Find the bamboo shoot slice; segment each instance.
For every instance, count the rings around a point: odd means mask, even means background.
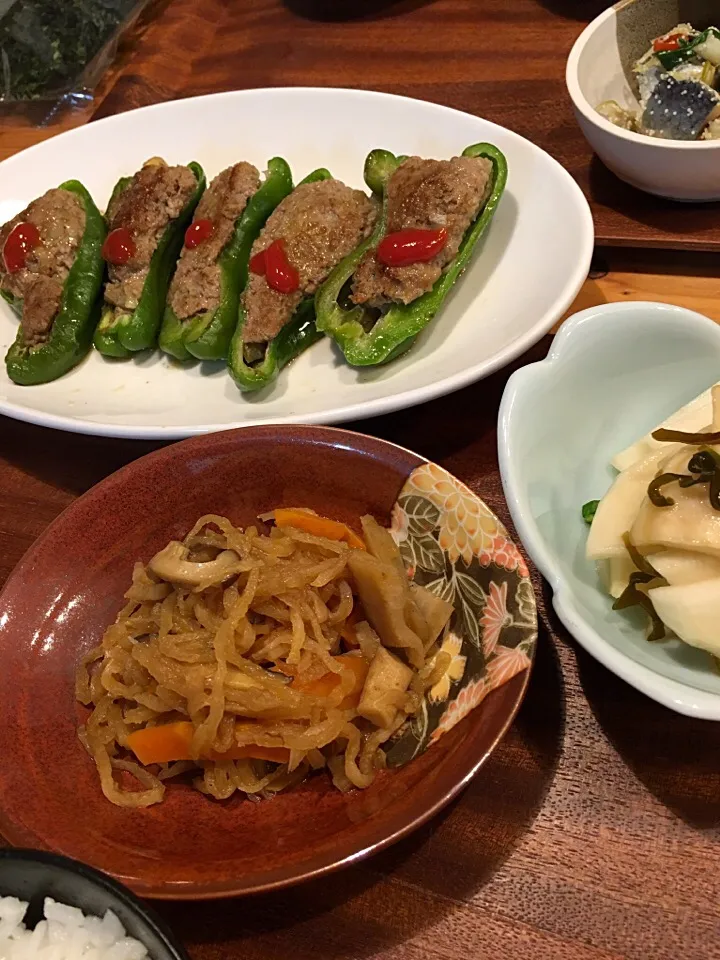
[[[626,550],[625,556],[614,557],[606,561],[601,561],[604,569],[601,571],[604,583],[609,594],[616,600],[623,593],[628,584],[630,575],[637,570]]]
[[[649,554],[646,558],[653,568],[672,586],[689,584],[711,579],[720,578],[720,558],[696,552],[669,549],[657,553]]]
[[[660,463],[681,444],[663,444],[661,449],[656,450],[644,459],[618,475],[611,488],[600,501],[590,529],[586,549],[586,556],[590,559],[598,560],[626,556],[627,552],[622,537],[633,525],[643,502],[647,497],[647,487],[658,472]]]
[[[401,697],[407,690],[413,674],[411,669],[392,653],[380,645],[368,671],[358,707],[358,714],[382,729],[390,728],[397,714]]]
[[[670,630],[682,640],[692,646],[706,650],[716,657],[720,656],[720,629],[718,615],[720,608],[720,578],[697,583],[655,588],[647,592],[658,615]]]
[[[663,495],[669,496],[674,502],[673,506],[657,507],[646,497],[642,503],[630,531],[631,540],[643,555],[656,552],[658,548],[695,551],[720,557],[720,513],[712,508],[709,501],[707,485],[698,485],[683,489],[675,482],[662,488]],[[698,448],[694,446],[679,444],[679,450],[661,464],[662,472],[687,473],[689,460]]]
[[[696,432],[706,429],[708,424],[714,421],[711,389],[707,390],[673,414],[638,441],[616,455],[611,462],[617,470],[623,471],[639,461],[646,459],[650,454],[666,445],[652,438],[652,433],[661,427],[689,432]]]

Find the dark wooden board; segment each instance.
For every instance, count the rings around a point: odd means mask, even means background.
[[[334,877],[287,892],[240,901],[159,906],[196,960],[603,960],[720,960],[720,725],[683,718],[653,703],[610,674],[579,648],[556,621],[546,586],[535,576],[542,621],[536,667],[518,719],[481,774],[451,809],[395,849]],[[292,0],[292,9],[274,0],[173,0],[136,43],[98,115],[214,90],[285,84],[347,85],[387,90],[448,104],[493,119],[537,141],[588,184],[589,154],[575,126],[564,92],[563,64],[574,37],[598,9],[597,0],[537,3],[532,0],[409,0],[393,4],[350,4],[359,20],[332,20],[348,12],[343,0],[328,0],[324,10]],[[0,418],[0,584],[37,536],[65,506],[94,483],[155,445],[61,434]],[[444,465],[486,499],[503,520],[509,521],[498,475],[495,426],[499,400],[509,370],[445,399],[355,426],[402,444]],[[602,243],[720,248],[715,209],[666,205],[635,192],[623,200],[618,182],[611,180],[595,218]],[[539,359],[548,348],[549,337],[519,362]]]
[[[192,960],[582,960],[720,960],[720,724],[689,719],[656,705],[608,672],[574,643],[553,615],[547,588],[535,573],[541,623],[537,659],[527,696],[515,723],[482,771],[456,803],[415,835],[378,857],[331,877],[293,889],[243,900],[155,905],[188,947]],[[35,538],[68,503],[114,469],[152,449],[155,444],[101,439],[55,432],[0,418],[0,585]],[[454,395],[416,408],[351,426],[392,440],[442,464],[479,493],[506,524],[509,520],[497,469],[496,420],[499,401],[509,370]],[[548,337],[519,362],[541,359],[551,342]]]
[[[202,0],[173,0],[151,21],[96,115],[106,116],[145,104],[216,91],[268,86],[305,85],[360,87],[408,95],[459,108],[505,125],[537,143],[560,161],[578,181],[592,204],[598,244],[720,250],[720,204],[687,205],[652,197],[623,184],[592,155],[577,126],[565,88],[564,69],[569,50],[585,24],[606,5],[602,0],[400,0],[394,3],[381,0]]]

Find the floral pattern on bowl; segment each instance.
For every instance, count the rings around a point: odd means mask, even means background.
[[[410,761],[458,723],[492,691],[531,666],[537,634],[537,620],[535,598],[526,563],[499,520],[473,492],[436,464],[428,463],[414,470],[404,485],[392,513],[391,531],[412,579],[456,607],[440,651],[452,654],[446,673],[431,687],[418,714],[401,731],[387,755],[389,766],[398,766]]]

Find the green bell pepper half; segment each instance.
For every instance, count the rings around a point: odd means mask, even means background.
[[[93,341],[94,347],[103,355],[116,358],[127,358],[132,354],[122,345],[108,324],[107,332],[98,322],[95,331]],[[110,209],[117,196],[123,192],[131,182],[133,178],[130,176],[120,178],[116,184],[106,207],[106,211]],[[99,314],[102,316],[102,303]],[[107,229],[107,215],[105,221]]]
[[[405,157],[397,156],[384,149],[375,149],[369,153],[365,161],[363,174],[365,182],[374,195],[379,197],[383,196],[385,185],[389,180]]]
[[[268,170],[264,181],[248,202],[241,216],[236,220],[234,232],[216,260],[220,270],[220,302],[216,308],[181,321],[170,306],[166,306],[159,338],[159,346],[165,352],[182,361],[194,358],[205,360],[225,360],[237,322],[240,296],[247,282],[250,251],[253,243],[269,216],[282,199],[292,191],[292,173],[285,160],[275,157],[268,162]]]
[[[108,357],[125,358],[135,352],[155,346],[167,295],[168,286],[184,241],[184,234],[205,187],[205,177],[202,167],[193,161],[188,165],[197,179],[197,187],[178,217],[168,223],[154,251],[138,305],[133,312],[116,317],[114,308],[104,304],[94,338],[95,349]],[[127,177],[120,180],[113,192],[113,198],[127,188],[133,178]]]
[[[491,144],[479,143],[465,149],[462,156],[486,158],[492,162],[493,170],[490,193],[477,217],[467,230],[455,257],[445,268],[432,289],[407,305],[393,304],[377,320],[364,306],[341,306],[343,292],[366,253],[377,245],[386,232],[388,209],[386,185],[403,159],[381,150],[372,151],[365,163],[365,181],[374,192],[383,194],[383,209],[372,234],[335,268],[316,294],[316,323],[318,330],[331,336],[338,345],[349,363],[354,366],[367,366],[388,362],[408,350],[416,337],[433,319],[455,283],[469,263],[476,245],[493,216],[506,184],[507,162],[501,151]]]
[[[61,183],[60,188],[76,194],[83,203],[85,211],[85,228],[72,266],[64,283],[60,305],[47,341],[36,346],[26,345],[22,326],[6,356],[6,365],[9,377],[16,383],[22,385],[35,385],[55,380],[78,364],[90,349],[100,304],[99,297],[105,267],[101,252],[106,233],[105,221],[85,187],[75,179]],[[3,296],[22,317],[22,300],[4,292]]]
[[[302,301],[289,321],[267,347],[264,359],[256,365],[249,365],[244,362],[242,336],[237,334],[233,339],[230,351],[229,366],[230,373],[240,390],[249,392],[261,389],[273,381],[284,366],[321,338],[322,334],[317,331],[314,320],[314,302],[311,296]]]
[[[315,303],[313,297],[306,297],[299,305],[292,317],[279,333],[267,346],[265,356],[258,364],[250,365],[245,362],[243,333],[246,317],[244,306],[240,303],[238,324],[231,343],[228,360],[228,367],[231,375],[240,390],[248,392],[261,389],[273,381],[283,367],[322,337],[315,325]],[[326,168],[319,168],[304,178],[298,186],[333,178],[331,174]]]

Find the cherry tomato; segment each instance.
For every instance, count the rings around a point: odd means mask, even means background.
[[[388,234],[379,243],[376,254],[378,260],[385,265],[391,267],[408,265],[420,262],[426,262],[434,258],[447,244],[448,236],[445,227],[433,230],[417,229],[407,229]]]
[[[193,222],[187,229],[185,233],[185,247],[192,249],[197,247],[211,237],[214,232],[214,223],[209,219],[200,219]]]
[[[26,266],[28,256],[34,248],[41,244],[41,238],[38,228],[31,222],[19,222],[12,230],[8,236],[3,248],[3,255],[6,268],[9,273],[17,272]]]
[[[299,288],[300,282],[298,270],[288,261],[284,243],[283,239],[276,239],[262,254],[262,261],[259,254],[252,258],[250,265],[251,270],[255,273],[264,272],[269,286],[278,292],[285,294],[293,293]]]
[[[102,248],[101,255],[107,262],[113,265],[120,266],[126,264],[134,255],[136,251],[136,245],[128,229],[120,227],[110,232],[107,236]]]
[[[251,258],[249,262],[249,268],[252,273],[264,276],[266,273],[266,261],[265,250],[260,251]]]
[[[674,34],[668,37],[656,39],[653,44],[653,49],[655,52],[674,51],[680,47],[681,43],[682,34]]]

